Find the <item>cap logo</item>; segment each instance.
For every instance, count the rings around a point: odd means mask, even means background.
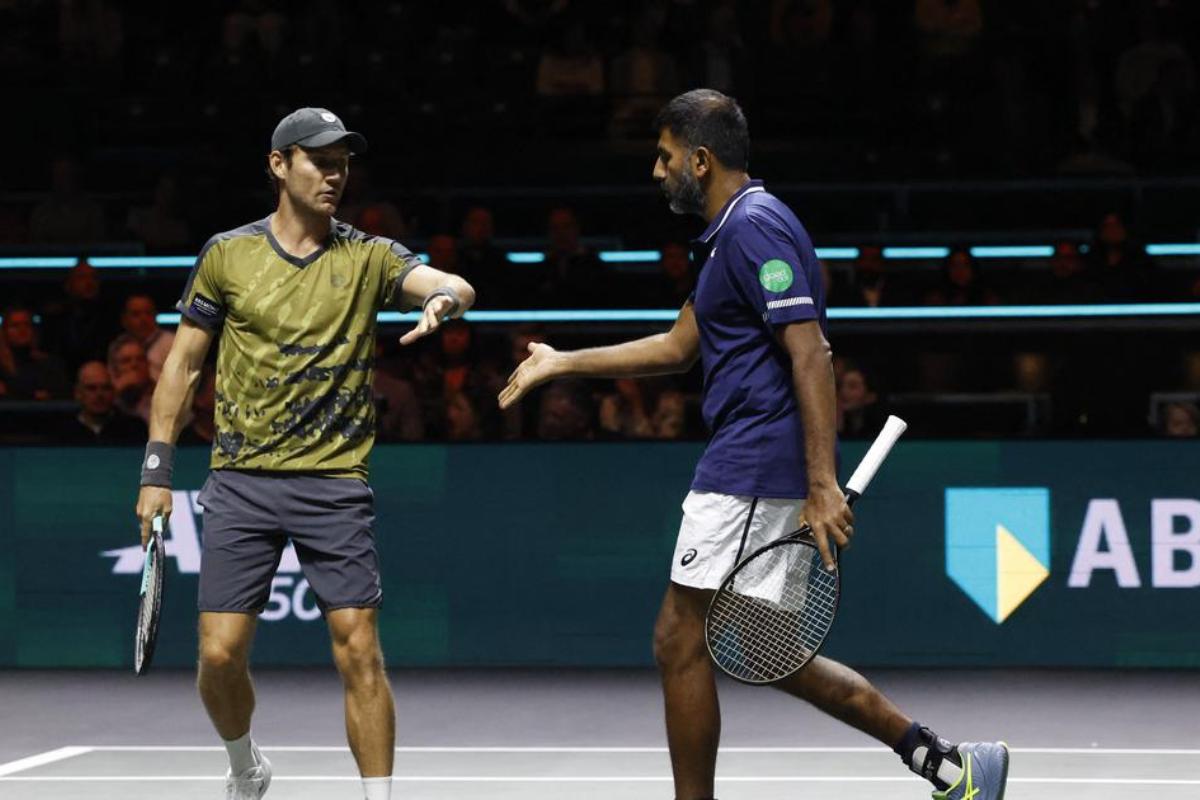
[[[327,112],[322,112],[320,116],[324,121],[329,123],[333,123],[337,122],[337,117],[333,113]]]

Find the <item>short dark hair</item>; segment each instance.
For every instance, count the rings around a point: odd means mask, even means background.
[[[691,148],[707,147],[724,166],[742,171],[748,169],[749,149],[748,124],[741,108],[733,98],[712,89],[697,89],[679,95],[667,103],[654,118],[654,129],[656,133],[665,128]]]
[[[265,170],[269,185],[274,196],[278,201],[282,188],[282,181],[275,176],[268,164]],[[285,162],[290,168],[294,152],[298,145],[290,145],[280,150]]]

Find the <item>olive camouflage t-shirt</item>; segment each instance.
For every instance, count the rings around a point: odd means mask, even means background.
[[[220,335],[216,382],[215,433],[211,468],[286,471],[316,471],[337,475],[367,477],[366,461],[374,440],[375,420],[372,381],[377,310],[399,298],[400,287],[408,272],[420,263],[414,254],[395,241],[363,233],[333,219],[330,235],[321,249],[302,259],[284,252],[269,229],[269,217],[211,238],[201,251],[177,308],[189,320]]]

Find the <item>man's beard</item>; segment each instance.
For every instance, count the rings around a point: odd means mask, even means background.
[[[700,183],[690,171],[684,170],[680,172],[680,179],[678,184],[673,190],[666,179],[663,183],[663,190],[668,199],[670,210],[678,215],[689,214],[703,215],[705,204],[705,195]]]

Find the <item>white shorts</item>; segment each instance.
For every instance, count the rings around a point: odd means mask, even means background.
[[[671,581],[685,586],[715,590],[738,561],[758,548],[796,529],[803,500],[737,496],[691,490],[682,505],[683,515],[672,564]]]

